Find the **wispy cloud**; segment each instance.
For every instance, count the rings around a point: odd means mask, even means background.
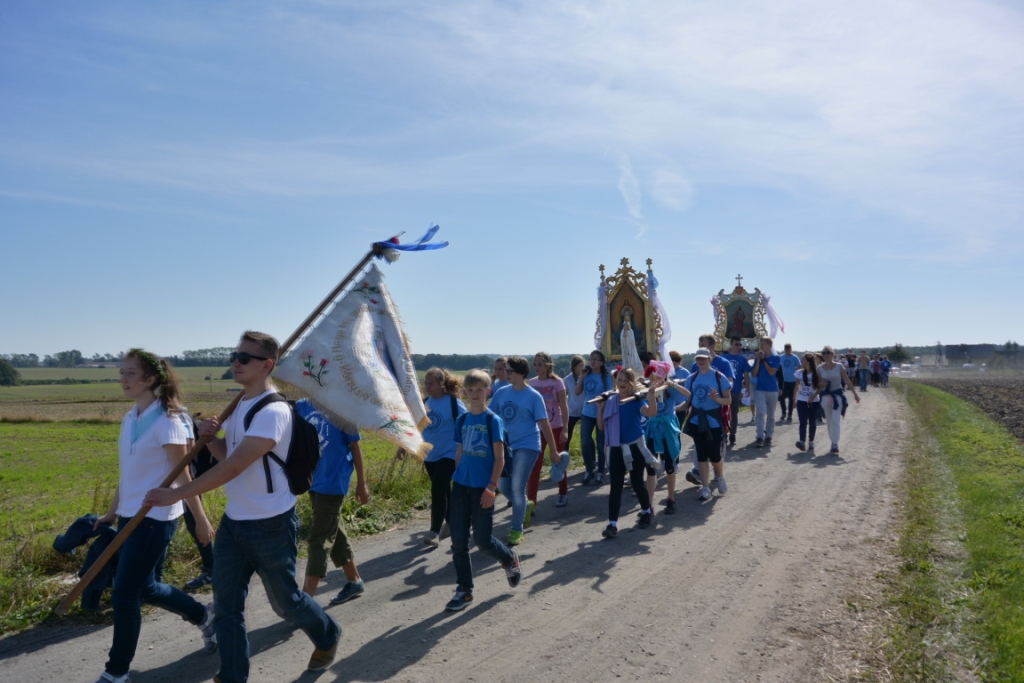
[[[642,201],[642,196],[640,184],[633,172],[631,163],[628,155],[624,153],[619,153],[617,163],[619,174],[617,186],[625,202],[630,216],[637,220],[643,220]]]

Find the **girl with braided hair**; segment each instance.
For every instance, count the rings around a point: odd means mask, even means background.
[[[142,349],[132,349],[125,355],[120,374],[123,394],[135,402],[122,421],[119,443],[119,482],[107,512],[97,520],[96,525],[117,523],[121,529],[143,506],[144,497],[150,489],[158,487],[173,468],[187,453],[188,435],[179,417],[181,393],[175,373],[168,362]],[[126,683],[131,662],[135,654],[141,626],[141,601],[153,604],[179,615],[200,629],[207,653],[217,649],[212,606],[205,606],[178,589],[156,581],[154,571],[174,535],[184,506],[179,502],[168,507],[153,507],[120,548],[112,595],[114,624],[113,642],[105,669],[96,683]],[[185,500],[196,520],[196,535],[206,545],[213,538],[213,530],[197,496]],[[190,479],[187,467],[173,485],[186,484]]]

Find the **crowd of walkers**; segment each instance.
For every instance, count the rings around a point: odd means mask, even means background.
[[[567,376],[560,378],[548,353],[497,358],[491,372],[472,370],[461,379],[441,368],[431,368],[424,376],[424,400],[430,422],[422,434],[432,448],[424,464],[431,483],[430,527],[423,543],[435,549],[450,536],[456,588],[444,609],[458,612],[472,603],[474,586],[469,540],[500,564],[511,588],[522,580],[522,562],[517,548],[538,512],[540,477],[546,461],[557,490],[554,507],[569,506],[568,447],[578,426],[584,467],[579,486],[608,486],[608,519],[601,536],[609,540],[617,537],[626,479],[639,505],[636,527],[652,526],[659,473],[665,474],[664,515],[677,513],[676,477],[681,465],[700,502],[729,491],[724,468],[727,449],[736,447],[740,409],[748,404],[755,418],[755,448],[771,448],[777,424],[799,418],[798,450],[813,450],[818,421],[824,420],[833,456],[839,453],[840,425],[848,406],[846,391],[861,399],[850,378],[854,370],[862,388],[885,385],[889,373],[884,356],[837,359],[831,347],[797,357],[788,343],[778,355],[770,338],[761,339],[756,353],[746,353],[741,339],[731,339],[721,355],[714,335],[704,334],[688,370],[680,353],[672,351],[668,362],[643,357],[644,372],[609,366],[601,350],[572,358]],[[250,651],[244,612],[250,579],[258,573],[274,612],[303,630],[315,646],[307,668],[320,671],[334,662],[342,628],[313,598],[331,563],[343,571],[348,581],[330,602],[341,605],[366,591],[340,514],[355,474],[357,502],[370,501],[359,436],[336,428],[308,400],[289,404],[270,381],[280,347],[272,336],[248,330],[231,356],[232,373],[244,392],[235,411],[222,425],[216,417],[194,422],[183,407],[175,371],[165,360],[136,348],[127,353],[121,372],[122,390],[135,403],[122,422],[119,446],[119,483],[108,511],[95,524],[125,524],[144,506],[153,507],[120,550],[113,586],[114,641],[100,683],[126,683],[139,638],[142,602],[158,605],[198,627],[206,652],[220,651],[219,683],[240,683],[248,680]],[[296,577],[298,520],[286,465],[298,431],[314,429],[321,453],[310,487],[309,557],[301,590]],[[160,569],[179,517],[187,513],[188,529],[201,550],[204,571],[185,588],[194,589],[213,583],[213,604],[204,606],[188,593],[160,582]],[[170,488],[160,485],[198,436],[209,436],[210,466],[185,471]],[[228,501],[216,532],[205,514],[201,495],[223,485]],[[493,520],[499,494],[512,509],[506,538],[497,538]]]

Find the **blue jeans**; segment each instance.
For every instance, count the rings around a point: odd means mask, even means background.
[[[483,488],[470,488],[453,481],[451,495],[450,522],[453,556],[458,585],[468,592],[472,592],[474,586],[473,581],[472,564],[469,552],[470,528],[477,547],[503,565],[513,562],[513,556],[510,550],[492,535],[494,506],[485,509],[480,506]]]
[[[160,521],[145,517],[119,550],[117,571],[114,580],[112,598],[114,625],[113,642],[105,670],[114,677],[127,674],[136,651],[141,625],[141,602],[153,604],[179,615],[196,625],[202,624],[206,617],[205,607],[190,596],[175,588],[155,581],[154,568],[165,552],[177,528],[177,520]],[[129,518],[119,517],[118,529],[128,524]]]
[[[589,473],[598,472],[603,474],[605,470],[604,432],[597,428],[597,419],[594,417],[582,416],[580,421],[581,427],[581,448],[586,470]],[[597,434],[596,443],[596,453],[594,434],[595,430]]]
[[[859,386],[861,391],[865,391],[867,388],[870,375],[870,371],[867,369],[858,369],[859,381]]]
[[[513,506],[511,529],[519,531],[523,530],[527,502],[526,491],[528,479],[535,463],[540,454],[539,451],[528,449],[515,449],[512,454],[511,477],[500,477],[499,484],[502,493],[508,496],[512,502]]]
[[[303,630],[318,649],[327,650],[334,646],[342,634],[339,626],[315,601],[299,589],[295,579],[298,521],[294,509],[267,519],[237,521],[223,516],[215,538],[213,575],[215,618],[214,625],[219,647],[221,666],[218,676],[222,683],[246,683],[249,673],[249,646],[245,622],[245,603],[251,578],[254,572],[260,575],[272,608],[277,615]]]

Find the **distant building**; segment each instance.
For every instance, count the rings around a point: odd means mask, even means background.
[[[949,364],[955,366],[964,363],[985,362],[990,361],[994,358],[996,346],[993,344],[961,344],[957,345],[944,345],[944,354]]]

